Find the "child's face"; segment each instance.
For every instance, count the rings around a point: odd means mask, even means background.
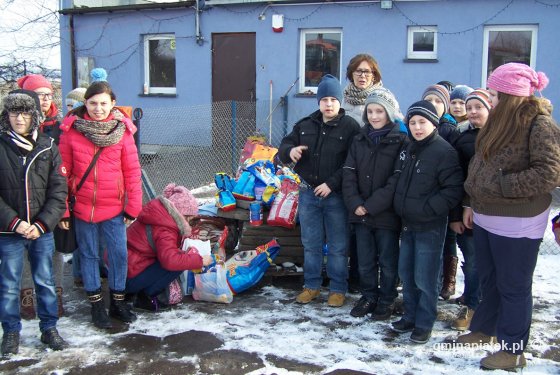
[[[30,132],[31,125],[32,119],[32,114],[28,112],[8,112],[11,127],[14,132],[20,135],[27,136]]]
[[[466,114],[465,102],[461,99],[453,99],[450,104],[450,111],[452,115],[456,118],[465,116]]]
[[[41,110],[45,115],[49,110],[51,106],[53,99],[53,95],[52,90],[46,87],[41,87],[43,88],[38,88],[34,90],[37,94],[40,100]]]
[[[100,93],[102,94],[97,94],[87,99],[85,104],[88,114],[93,120],[100,121],[104,120],[110,115],[111,111],[115,104],[115,101],[111,99],[110,95],[106,93]]]
[[[323,121],[325,122],[329,121],[333,119],[338,115],[340,108],[340,103],[337,98],[331,97],[325,97],[320,100],[319,105],[319,109],[323,116]]]
[[[476,99],[470,99],[466,105],[467,117],[470,123],[475,127],[480,128],[485,125],[488,118],[489,112],[487,108],[483,104],[483,103]]]
[[[410,131],[413,136],[415,140],[420,141],[424,139],[430,135],[434,131],[435,127],[431,121],[422,116],[418,115],[414,115],[409,121],[408,124]]]
[[[370,125],[375,129],[380,129],[388,123],[389,121],[387,114],[383,106],[376,103],[372,103],[367,106],[366,112],[367,110],[367,118]]]
[[[498,93],[497,91],[492,89],[488,89],[488,91],[490,95],[490,99],[492,106],[492,108],[494,108],[498,105],[499,101]]]
[[[445,105],[441,98],[436,95],[432,94],[430,94],[425,97],[422,99],[428,101],[433,104],[437,111],[438,117],[442,117],[445,112]]]

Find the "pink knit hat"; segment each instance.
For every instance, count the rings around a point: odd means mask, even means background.
[[[489,77],[487,83],[487,87],[496,91],[515,96],[526,97],[531,96],[536,90],[541,91],[548,85],[549,80],[543,72],[536,72],[527,65],[519,63],[507,63],[496,68]]]
[[[198,214],[198,204],[196,200],[192,194],[188,189],[183,186],[177,185],[174,183],[169,183],[165,188],[163,192],[163,196],[170,201],[171,201],[179,213],[184,216],[192,216]]]
[[[17,81],[18,86],[23,89],[33,91],[39,88],[45,87],[50,89],[52,91],[53,89],[51,84],[44,76],[35,74],[31,74],[20,78]]]

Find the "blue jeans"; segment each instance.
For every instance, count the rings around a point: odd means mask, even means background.
[[[403,300],[404,314],[403,319],[414,324],[416,328],[431,330],[437,317],[437,304],[439,292],[438,285],[438,280],[447,224],[439,228],[423,231],[403,230],[401,234],[401,244],[399,262],[399,275],[403,283]]]
[[[377,302],[378,304],[387,306],[392,304],[397,296],[398,263],[399,255],[399,231],[383,229],[375,229],[363,224],[356,224],[355,227],[357,247],[357,252],[360,286],[362,295],[370,301]]]
[[[465,298],[465,305],[474,310],[477,308],[479,304],[481,296],[478,274],[476,265],[475,248],[475,243],[473,235],[465,234],[457,235],[457,242],[461,251],[463,254],[464,261],[462,265],[462,269],[464,274],[464,290],[463,294]]]
[[[107,245],[107,251],[109,263],[108,281],[110,289],[114,291],[124,291],[126,282],[127,264],[126,228],[122,214],[111,219],[97,223],[89,223],[76,218],[75,221],[77,242],[80,253],[80,257],[82,276],[86,292],[94,292],[101,288],[99,264],[100,258],[99,254],[100,232],[102,233]]]
[[[304,249],[304,280],[306,288],[318,290],[322,285],[323,244],[327,242],[328,250],[327,263],[326,267],[327,275],[330,280],[330,291],[345,294],[347,290],[348,266],[347,248],[349,233],[347,218],[347,212],[341,195],[333,192],[325,198],[315,196],[312,189],[301,189],[299,200],[299,217],[301,228],[301,239]]]
[[[18,235],[0,236],[0,318],[4,333],[11,332],[17,332],[21,331],[20,304],[20,286],[24,256],[24,249],[27,248],[29,260],[37,297],[37,310],[40,321],[39,326],[41,331],[55,327],[58,320],[57,302],[52,267],[52,258],[55,246],[52,232],[41,235],[37,240],[28,240]]]
[[[148,296],[153,297],[164,291],[166,287],[168,287],[171,282],[179,277],[183,271],[171,271],[164,269],[158,261],[155,262],[139,274],[133,278],[128,279],[126,283],[126,293],[137,293],[142,291]]]
[[[72,265],[73,277],[82,279],[81,267],[80,254],[80,250],[75,250],[73,254]],[[100,269],[104,269],[106,273],[108,272],[107,268],[105,264],[104,259],[105,250],[107,246],[101,232],[100,231],[99,248],[99,255],[100,259],[99,264]]]

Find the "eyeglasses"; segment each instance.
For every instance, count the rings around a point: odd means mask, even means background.
[[[373,72],[369,70],[363,70],[359,69],[355,71],[354,70],[353,75],[357,77],[364,75],[363,76],[367,77],[371,77],[373,74]]]
[[[13,119],[17,119],[20,114],[24,119],[29,119],[32,117],[32,113],[26,112],[9,112],[9,117]]]
[[[36,93],[39,98],[46,100],[52,100],[53,98],[53,94],[49,93]]]

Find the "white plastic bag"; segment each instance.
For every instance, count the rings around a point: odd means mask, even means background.
[[[195,286],[192,292],[193,299],[203,301],[223,303],[231,303],[233,299],[233,295],[227,283],[226,270],[223,264],[218,264],[206,272],[199,274],[195,274]]]

